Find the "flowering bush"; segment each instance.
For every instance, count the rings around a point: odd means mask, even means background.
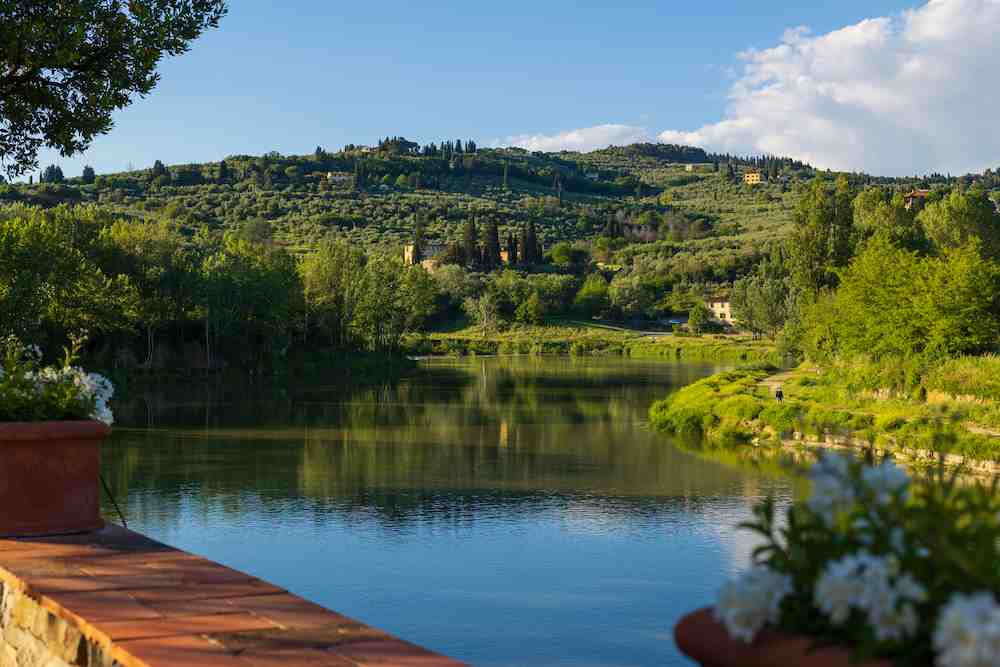
[[[1000,664],[1000,502],[996,486],[958,484],[958,473],[946,474],[942,467],[918,484],[890,460],[874,466],[838,454],[823,457],[811,470],[812,493],[808,500],[789,506],[784,522],[778,522],[772,498],[754,508],[755,520],[742,526],[763,535],[763,543],[754,551],[754,567],[722,587],[714,613],[733,638],[749,642],[767,625],[790,633],[814,637],[818,644],[836,643],[854,646],[858,658],[889,658],[899,666],[984,667]]]
[[[107,378],[95,373],[88,373],[72,365],[76,350],[67,351],[62,367],[41,367],[42,353],[36,346],[25,346],[16,339],[9,338],[0,342],[0,422],[28,422],[94,419],[109,425],[114,421],[108,402],[113,394],[113,385]]]

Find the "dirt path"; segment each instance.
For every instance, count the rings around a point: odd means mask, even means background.
[[[771,394],[775,392],[777,388],[797,376],[797,370],[791,370],[772,375],[761,380],[757,386],[766,387]]]

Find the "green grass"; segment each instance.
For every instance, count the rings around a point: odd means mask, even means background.
[[[1000,461],[1000,439],[984,432],[982,424],[990,425],[1000,414],[998,406],[987,398],[975,403],[961,400],[926,401],[903,392],[879,395],[853,382],[846,362],[822,371],[805,365],[781,377],[785,402],[779,405],[772,396],[772,386],[761,383],[769,374],[758,369],[734,370],[707,378],[682,389],[651,407],[650,420],[657,429],[682,435],[696,435],[716,446],[737,446],[746,444],[755,438],[776,441],[789,438],[796,431],[811,440],[822,441],[831,436],[861,440],[892,451],[916,450],[956,454],[975,459]],[[957,366],[945,364],[940,376],[932,373],[928,378],[955,377],[955,368],[967,370],[974,360],[957,360]],[[989,357],[980,361],[982,377],[996,362],[996,358]]]
[[[627,354],[629,341],[635,340],[640,334],[619,330],[582,324],[578,325],[514,325],[503,331],[485,333],[475,327],[408,337],[405,342],[409,354],[461,356],[472,355],[523,354],[571,354],[578,355],[601,354]]]
[[[634,341],[629,345],[630,355],[635,357],[660,358],[752,362],[767,362],[779,366],[781,359],[774,344],[768,341],[754,340],[749,336],[714,335],[692,336],[680,336],[670,335],[654,338],[648,337]]]
[[[698,361],[776,361],[777,354],[773,345],[762,341],[754,341],[748,336],[649,336],[643,331],[597,322],[593,323],[566,319],[553,319],[549,324],[535,326],[515,325],[502,331],[485,333],[475,326],[451,327],[446,331],[411,336],[406,339],[406,349],[409,354],[436,356],[450,356],[512,354],[568,354],[579,355],[616,354],[635,357]]]

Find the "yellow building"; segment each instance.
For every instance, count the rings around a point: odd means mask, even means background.
[[[708,307],[712,314],[712,318],[719,323],[729,326],[735,326],[735,321],[733,317],[731,302],[723,299],[714,299],[709,301]]]
[[[761,171],[757,170],[751,170],[744,173],[744,183],[748,185],[755,185],[760,184],[766,181],[766,179]]]
[[[444,252],[446,248],[445,243],[435,242],[425,242],[422,251],[422,263],[432,260]],[[404,264],[410,266],[414,264],[414,244],[409,244],[404,247]]]

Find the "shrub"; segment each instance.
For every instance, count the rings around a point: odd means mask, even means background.
[[[775,403],[768,406],[761,411],[758,418],[765,424],[773,429],[780,436],[784,436],[798,429],[801,418],[801,410],[798,406],[787,403],[779,404]]]

